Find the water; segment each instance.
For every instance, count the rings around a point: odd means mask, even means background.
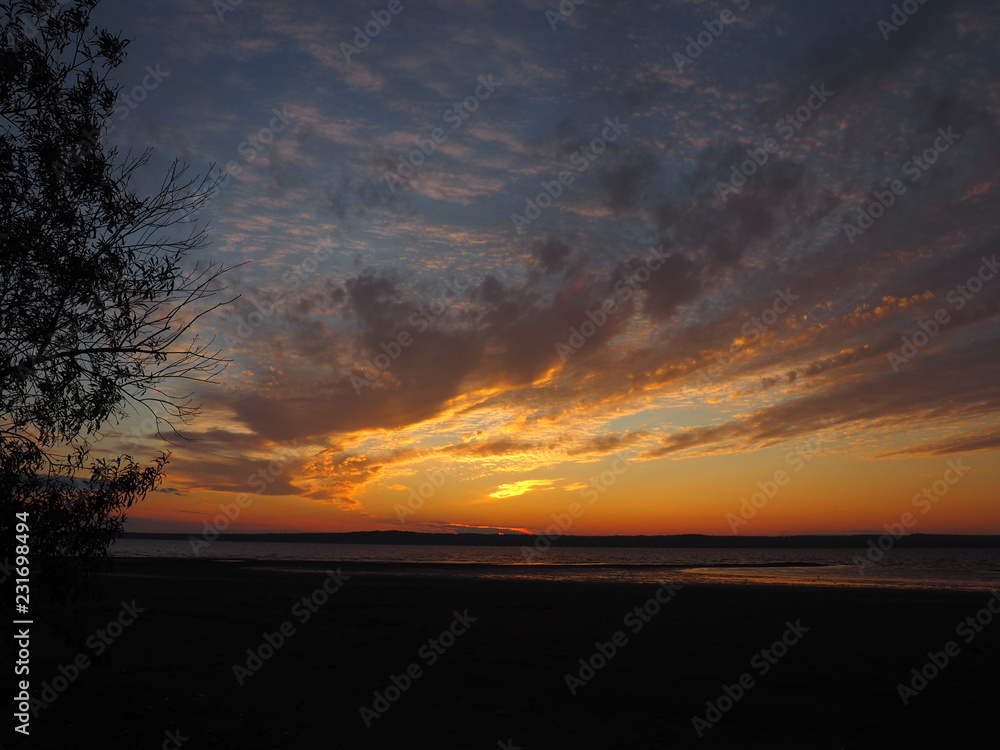
[[[281,563],[302,562],[351,565],[352,572],[397,575],[439,575],[483,578],[654,583],[668,580],[683,583],[789,584],[831,586],[878,586],[982,591],[1000,589],[1000,549],[890,549],[878,564],[859,565],[857,560],[867,560],[863,550],[825,549],[554,548],[538,553],[529,564],[520,547],[373,545],[318,543],[214,542],[195,554],[186,540],[119,540],[110,550],[115,557],[205,559],[258,562],[263,569],[294,569]]]

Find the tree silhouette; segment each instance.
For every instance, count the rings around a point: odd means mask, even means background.
[[[123,60],[128,41],[90,24],[96,0],[0,2],[0,455],[0,498],[5,549],[12,538],[13,513],[29,511],[33,567],[44,558],[53,590],[85,581],[73,571],[89,572],[107,560],[107,544],[122,531],[124,511],[161,482],[166,453],[144,468],[128,456],[93,459],[89,451],[104,427],[140,410],[154,414],[158,434],[197,413],[189,394],[167,390],[182,382],[210,379],[226,365],[212,345],[193,330],[198,319],[218,306],[220,265],[191,263],[188,257],[208,239],[196,216],[218,183],[189,175],[187,168],[174,161],[156,194],[141,195],[132,189],[133,177],[149,162],[150,152],[122,154],[103,137],[119,91],[109,76]]]

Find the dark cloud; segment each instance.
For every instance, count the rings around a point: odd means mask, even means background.
[[[176,452],[171,458],[167,469],[172,477],[183,477],[186,491],[206,490],[264,495],[303,495],[307,491],[289,480],[297,473],[301,460],[286,461],[277,459],[255,459],[240,455],[215,456],[202,452],[189,450],[182,453]]]
[[[578,446],[566,451],[569,456],[584,455],[600,455],[617,452],[630,447],[646,437],[648,433],[644,431],[637,431],[618,434],[603,435],[588,440]]]
[[[851,377],[818,383],[806,394],[760,409],[745,417],[709,427],[702,427],[673,434],[661,440],[661,447],[650,452],[651,457],[710,447],[718,450],[753,449],[768,441],[789,439],[824,429],[823,420],[832,420],[838,427],[849,426],[869,430],[909,423],[927,426],[937,420],[950,422],[987,417],[1000,410],[1000,385],[993,376],[1000,361],[999,342],[994,330],[982,341],[969,341],[944,353],[939,349],[920,352],[897,374],[884,356],[865,361],[862,368],[850,373]],[[985,344],[991,348],[986,352],[981,348]],[[980,438],[979,442],[988,442],[990,438]]]
[[[913,446],[904,450],[887,453],[881,457],[894,457],[924,455],[944,455],[989,450],[995,450],[1000,448],[1000,428],[992,428],[986,430]]]
[[[343,237],[349,270],[319,277],[295,294],[237,350],[245,387],[206,397],[208,405],[247,428],[251,435],[225,431],[203,435],[215,486],[239,484],[246,465],[221,466],[237,454],[295,438],[326,443],[369,431],[404,429],[440,416],[467,394],[483,394],[463,417],[494,406],[518,415],[504,426],[561,429],[577,411],[602,407],[627,411],[643,398],[680,398],[708,410],[720,402],[726,409],[674,433],[598,433],[575,437],[491,439],[440,448],[441,455],[490,457],[523,452],[586,455],[657,445],[647,456],[752,449],[828,429],[823,419],[863,435],[887,429],[905,444],[910,427],[940,424],[949,432],[900,451],[924,454],[995,448],[995,432],[981,428],[997,407],[995,329],[1000,307],[1000,279],[957,308],[947,296],[996,251],[998,133],[991,106],[996,52],[983,23],[970,26],[960,2],[926,3],[886,41],[875,24],[892,9],[857,3],[753,5],[682,72],[671,61],[712,3],[667,4],[654,16],[623,5],[583,6],[554,34],[535,12],[536,27],[506,28],[494,11],[488,38],[436,9],[409,27],[410,44],[356,63],[349,97],[336,88],[339,68],[323,95],[350,109],[355,124],[343,127],[332,108],[288,135],[298,149],[279,150],[265,162],[270,193],[337,219],[366,217]],[[384,174],[396,168],[402,147],[427,135],[446,105],[471,93],[463,64],[472,49],[506,81],[503,93],[467,120],[396,195],[386,192]],[[601,132],[603,118],[620,116],[629,126],[530,226],[513,233],[508,218]],[[854,241],[842,231],[943,127],[958,130],[962,138]],[[346,504],[399,457],[345,451],[339,443],[309,466],[334,478],[313,497]],[[886,357],[943,306],[950,316],[927,346],[896,373]],[[784,139],[775,121],[805,104],[811,88],[823,84],[834,96]],[[781,147],[731,190],[718,190],[769,137]],[[232,325],[274,297],[264,280],[226,313]],[[752,322],[772,310],[779,289],[796,296],[795,304],[762,329]],[[721,359],[728,367],[706,385],[697,378]],[[287,242],[284,223],[259,253]],[[441,278],[461,274],[463,285],[441,292]],[[656,269],[649,264],[648,247],[664,248]],[[995,9],[981,5],[978,18],[995,24]],[[461,202],[448,200],[448,189],[463,190]],[[614,312],[599,312],[607,300],[618,300]],[[310,148],[337,141],[317,157]],[[207,469],[193,478],[211,484]],[[633,281],[634,295],[618,296]]]
[[[614,211],[622,211],[633,207],[638,201],[640,194],[646,182],[659,170],[655,162],[642,160],[632,162],[602,170],[600,174],[600,181],[608,195],[608,204]]]
[[[535,246],[533,253],[537,259],[539,266],[547,273],[554,273],[562,270],[565,266],[572,253],[572,248],[558,240],[550,238],[546,241]]]

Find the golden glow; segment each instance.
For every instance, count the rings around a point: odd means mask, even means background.
[[[554,480],[523,480],[510,483],[501,484],[496,491],[490,493],[489,497],[500,499],[504,499],[521,495],[536,489],[551,489]]]

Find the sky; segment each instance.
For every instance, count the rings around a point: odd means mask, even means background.
[[[1000,533],[1000,381],[1000,229],[997,224],[1000,169],[1000,7],[991,2],[805,3],[714,0],[655,2],[432,0],[369,3],[103,0],[95,20],[133,40],[115,79],[123,87],[107,137],[122,148],[155,150],[138,187],[152,188],[175,157],[223,181],[203,212],[212,242],[190,260],[236,266],[224,278],[233,302],[199,321],[197,332],[232,362],[216,384],[195,384],[201,414],[165,444],[142,413],[110,429],[100,448],[145,457],[172,450],[164,485],[129,512],[132,531],[341,531],[375,529],[590,534],[708,534],[879,533],[904,519],[909,533]]]

